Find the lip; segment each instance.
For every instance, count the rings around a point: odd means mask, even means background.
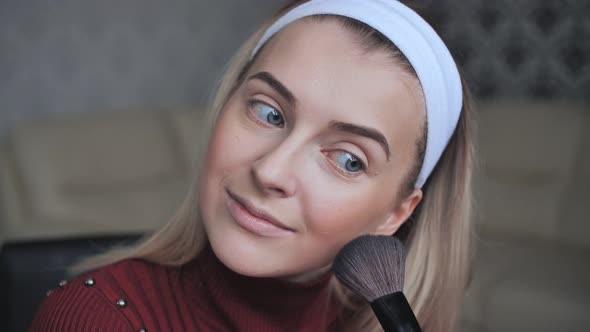
[[[245,199],[226,189],[227,196],[226,205],[231,215],[236,222],[245,229],[260,236],[271,237],[281,237],[290,235],[294,233],[294,230],[284,225],[271,215],[265,211],[261,210]]]

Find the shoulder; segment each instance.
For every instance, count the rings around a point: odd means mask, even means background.
[[[61,281],[57,287],[49,291],[47,297],[39,308],[29,330],[31,332],[61,332],[78,331],[82,332],[106,330],[111,331],[133,331],[132,327],[124,315],[105,295],[99,288],[94,287],[95,283],[89,275],[82,275],[70,280]]]
[[[32,325],[30,331],[113,331],[139,331],[142,327],[142,314],[138,308],[138,304],[144,301],[142,294],[143,288],[147,285],[153,285],[164,276],[169,275],[170,269],[162,266],[137,259],[125,260],[90,271],[67,281],[62,281],[58,287],[50,291],[48,296],[40,307]]]

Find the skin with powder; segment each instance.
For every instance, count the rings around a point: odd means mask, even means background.
[[[399,189],[415,165],[417,151],[416,142],[420,137],[425,119],[424,103],[418,80],[393,61],[386,51],[363,52],[356,35],[334,21],[319,22],[300,20],[288,26],[268,42],[247,72],[245,78],[224,106],[214,128],[201,176],[199,191],[199,205],[208,239],[215,253],[225,265],[238,273],[251,276],[278,277],[290,280],[309,280],[327,270],[339,248],[361,234],[393,234],[408,217],[422,198],[422,191],[417,189],[401,197]],[[251,214],[259,215],[280,225],[267,227]]]

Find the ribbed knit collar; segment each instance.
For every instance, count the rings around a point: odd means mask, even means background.
[[[249,331],[268,332],[283,331],[304,332],[339,331],[338,323],[340,307],[330,294],[330,282],[333,277],[331,272],[313,281],[304,283],[297,283],[271,278],[260,278],[248,277],[235,273],[220,262],[213,252],[210,247],[206,247],[197,257],[184,268],[183,279],[195,301],[202,305],[208,306],[207,312],[212,320],[225,322],[228,331]]]

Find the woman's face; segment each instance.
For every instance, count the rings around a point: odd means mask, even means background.
[[[214,252],[226,266],[240,274],[261,277],[279,277],[295,281],[311,279],[326,270],[339,250],[352,239],[363,234],[392,234],[405,221],[421,198],[421,191],[416,189],[407,197],[398,197],[401,187],[415,164],[417,146],[425,116],[418,82],[399,68],[384,51],[364,52],[357,36],[333,21],[313,22],[302,20],[289,25],[267,44],[249,70],[244,81],[227,102],[214,128],[200,182],[199,203],[206,232]]]

